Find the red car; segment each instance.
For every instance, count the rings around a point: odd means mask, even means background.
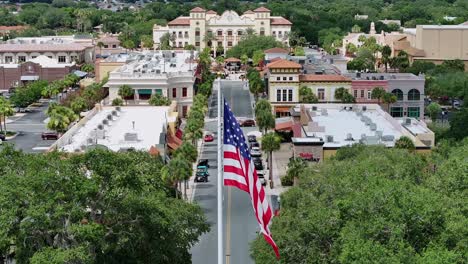
[[[56,132],[43,132],[41,136],[42,139],[45,140],[56,140],[60,137],[59,136]]]
[[[204,141],[206,142],[210,142],[214,141],[214,138],[212,134],[206,134],[204,137]]]
[[[242,127],[254,127],[255,125],[255,121],[251,119],[248,119],[244,120],[240,120],[239,125]]]

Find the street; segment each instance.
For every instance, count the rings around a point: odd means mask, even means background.
[[[242,263],[244,264],[253,263],[249,252],[250,242],[255,239],[258,226],[253,211],[251,202],[248,194],[233,187],[223,187],[224,202],[223,200],[224,241],[226,260],[225,264],[234,263]],[[200,242],[192,248],[192,263],[197,264],[209,264],[217,262],[217,207],[216,203],[217,173],[217,120],[211,120],[205,123],[205,130],[212,131],[215,137],[214,141],[209,143],[205,143],[201,155],[200,159],[209,159],[210,165],[209,176],[209,182],[196,184],[194,192],[194,202],[197,202],[202,208],[211,226],[211,231],[200,238]],[[243,87],[243,83],[239,81],[221,81],[221,88],[224,97],[230,105],[233,112],[237,117],[252,118],[252,106],[251,97],[249,91]],[[209,119],[217,118],[217,91],[213,91],[211,99],[210,97],[208,115]],[[245,134],[249,132],[258,129],[254,127],[250,128],[243,128]]]
[[[47,130],[44,121],[47,117],[45,113],[49,104],[45,102],[42,106],[33,108],[31,108],[35,110],[31,113],[27,113],[16,116],[9,118],[12,120],[7,125],[8,130],[15,131],[19,133],[14,139],[9,140],[4,143],[9,143],[14,144],[15,148],[23,151],[29,153],[40,153],[45,151],[53,144],[54,140],[41,140],[41,133]]]

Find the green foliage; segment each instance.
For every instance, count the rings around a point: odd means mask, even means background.
[[[468,137],[468,132],[467,128],[468,120],[468,107],[465,107],[456,113],[450,121],[450,128],[448,132],[448,136],[455,139],[456,140],[461,140],[467,137]]]
[[[431,102],[426,108],[426,111],[429,115],[433,123],[434,122],[435,122],[437,118],[442,111],[442,110],[439,104],[435,102]]]
[[[153,37],[150,35],[143,35],[141,38],[141,46],[145,48],[153,48],[154,43],[153,41]]]
[[[267,112],[271,113],[272,112],[272,108],[270,103],[268,100],[264,99],[260,99],[256,102],[255,107],[255,111],[254,109],[255,115],[259,115],[262,112]]]
[[[430,78],[428,81],[426,92],[429,95],[433,98],[446,97],[450,98],[463,97],[468,95],[468,73],[464,72],[458,71],[441,74],[436,75]]]
[[[88,64],[84,64],[81,68],[81,70],[85,72],[90,73],[94,72],[95,69],[93,64],[92,64],[86,63]]]
[[[123,41],[121,45],[123,45],[121,46],[127,49],[133,50],[136,46],[134,41],[130,39],[126,39],[128,40]]]
[[[430,161],[427,157],[397,149],[390,149],[380,146],[366,146],[358,145],[338,150],[337,157],[343,149],[348,153],[345,157],[329,159],[320,165],[305,169],[300,176],[298,187],[294,187],[281,195],[281,211],[279,217],[274,218],[271,231],[281,253],[281,259],[277,262],[270,247],[260,235],[251,246],[251,255],[256,263],[428,263],[462,263],[466,257],[466,236],[468,219],[465,213],[466,207],[466,176],[467,162],[462,162],[468,154],[468,141],[451,153],[448,159],[441,159],[436,174],[427,169]]]
[[[60,133],[65,132],[71,124],[71,123],[75,121],[79,118],[78,117],[72,109],[56,104],[50,104],[48,110],[47,109],[47,114],[49,117],[49,121],[47,124],[47,128],[53,130],[54,130]]]
[[[127,100],[127,98],[135,96],[134,95],[134,90],[128,85],[121,85],[118,90],[118,95],[127,102],[126,103],[126,104],[128,103]]]
[[[349,92],[346,88],[340,87],[335,90],[334,97],[339,100],[343,103],[355,103],[355,99]]]
[[[11,147],[5,147],[0,152],[0,206],[2,213],[0,220],[0,255],[13,252],[18,263],[119,263],[123,261],[127,263],[191,263],[190,247],[198,241],[198,237],[209,230],[209,226],[201,209],[196,205],[172,197],[172,187],[165,184],[160,173],[163,163],[161,157],[153,157],[145,152],[135,152],[119,153],[96,149],[80,155],[69,155],[55,152],[42,155],[26,154],[16,151]]]
[[[46,88],[48,84],[47,81],[41,80],[39,81],[35,81],[27,84],[27,85],[23,87],[19,87],[15,89],[15,93],[13,94],[12,95],[10,99],[12,104],[20,108],[24,108],[40,99],[42,95],[42,91]]]
[[[295,47],[294,50],[294,55],[297,56],[305,56],[305,52],[303,47],[299,46],[297,47]]]
[[[77,114],[78,114],[83,111],[87,109],[88,106],[86,101],[85,99],[81,97],[77,97],[76,99],[71,102],[71,109]]]
[[[112,101],[112,106],[122,106],[123,104],[123,100],[120,98],[114,98]]]
[[[12,105],[9,100],[5,99],[4,97],[0,97],[0,131],[3,131],[2,124],[3,122],[4,128],[4,132],[6,135],[7,131],[8,133],[6,125],[7,126],[6,118],[10,116],[13,116],[15,112]]]
[[[300,102],[303,103],[318,103],[318,101],[319,101],[317,97],[312,91],[309,87],[305,86],[301,86],[299,92],[300,98]]]
[[[283,47],[282,43],[278,42],[275,38],[271,36],[267,36],[247,35],[243,40],[239,41],[237,45],[228,50],[226,54],[227,57],[232,57],[239,58],[244,54],[251,58],[253,57],[255,51],[264,51],[264,50],[276,47]]]
[[[155,106],[168,106],[171,104],[171,100],[166,97],[163,96],[159,94],[152,94],[148,102],[150,105]]]
[[[318,43],[329,53],[333,55],[337,53],[337,49],[341,47],[342,45],[342,41],[344,34],[344,33],[340,28],[335,27],[331,28],[321,29],[318,33]]]
[[[281,182],[282,186],[292,186],[294,183],[294,179],[298,178],[307,167],[307,165],[303,159],[299,158],[294,158],[289,161],[287,170],[286,174],[287,175],[282,178],[281,177]]]
[[[258,65],[264,60],[265,56],[265,55],[262,50],[257,50],[253,52],[252,60],[254,65]]]
[[[260,93],[264,92],[265,86],[264,80],[261,79],[260,74],[255,68],[249,68],[246,75],[249,82],[249,88],[250,92],[254,94],[255,98],[256,100],[257,98],[259,93]]]
[[[272,129],[275,128],[275,119],[271,111],[261,111],[255,116],[256,120],[256,123],[259,128],[260,131],[264,131],[265,134],[268,129]]]
[[[414,143],[410,138],[406,136],[403,136],[396,140],[395,145],[396,148],[405,149],[410,150],[411,151],[415,149],[415,147]]]
[[[377,99],[379,103],[383,98],[387,92],[386,91],[383,87],[378,86],[378,87],[373,88],[371,94],[371,98],[373,99]]]

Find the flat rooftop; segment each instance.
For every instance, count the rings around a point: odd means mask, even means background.
[[[89,47],[93,47],[92,42],[91,44],[92,39],[71,35],[73,36],[55,36],[33,37],[16,38],[0,43],[0,52],[31,52],[64,51],[81,51]]]
[[[82,151],[88,147],[94,145],[103,145],[113,151],[117,151],[132,148],[136,150],[143,150],[147,151],[153,146],[161,144],[161,133],[165,132],[168,122],[175,122],[175,117],[169,115],[169,106],[153,107],[155,106],[138,106],[136,107],[121,107],[121,111],[117,111],[115,107],[105,107],[84,124],[81,128],[78,129],[67,144],[63,146],[60,150],[68,152],[77,152]],[[103,124],[103,120],[107,120],[107,124]],[[116,111],[115,116],[112,111]],[[111,116],[111,121],[107,116]],[[101,124],[102,129],[98,129]]]
[[[422,75],[415,75],[411,73],[347,73],[343,75],[345,76],[352,79],[353,80],[419,80],[424,81],[426,76]]]
[[[306,142],[324,142],[323,147],[341,147],[358,143],[363,143],[369,145],[383,144],[388,147],[393,147],[396,141],[402,136],[408,136],[432,132],[423,125],[417,120],[412,118],[394,119],[377,105],[369,104],[310,104],[304,105],[307,113],[311,117],[311,121],[306,125],[302,126],[302,138],[293,138],[293,142],[299,143]],[[415,145],[420,146],[425,145],[416,139]],[[294,110],[300,113],[300,106],[296,106]],[[410,120],[406,126],[405,124]]]

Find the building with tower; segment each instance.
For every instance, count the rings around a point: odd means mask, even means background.
[[[209,46],[213,51],[224,52],[237,44],[250,29],[259,35],[272,36],[277,40],[287,45],[289,44],[289,36],[291,29],[292,23],[286,19],[280,16],[271,16],[270,10],[264,7],[257,8],[253,11],[249,10],[240,15],[233,11],[229,10],[220,15],[211,10],[207,11],[199,6],[190,11],[189,16],[181,16],[169,22],[167,26],[154,25],[153,32],[153,37],[156,48],[160,47],[161,43],[160,39],[164,34],[169,33],[171,37],[171,46],[176,49],[182,49],[188,45],[192,45],[199,50]]]

